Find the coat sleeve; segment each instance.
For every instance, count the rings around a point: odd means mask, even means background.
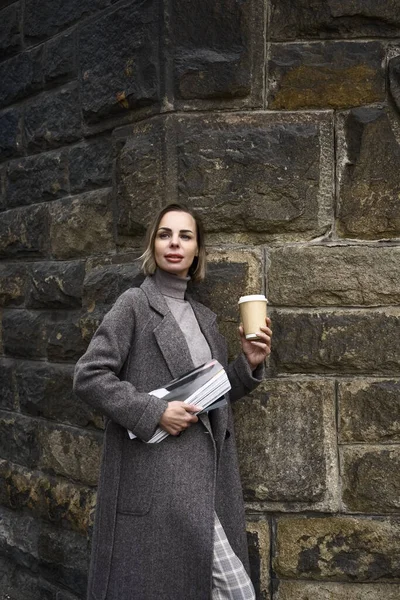
[[[157,427],[161,417],[168,405],[165,400],[156,398],[146,393],[138,392],[130,382],[121,380],[119,375],[128,356],[135,330],[135,313],[134,309],[135,295],[135,290],[127,290],[116,302],[112,309],[108,312],[94,335],[86,352],[76,364],[74,382],[74,391],[83,400],[123,427],[129,429],[139,438],[145,441],[149,440]]]
[[[237,358],[228,365],[227,373],[231,386],[230,397],[231,403],[249,393],[259,385],[265,376],[265,366],[262,362],[253,372],[251,369],[243,352],[241,352]]]

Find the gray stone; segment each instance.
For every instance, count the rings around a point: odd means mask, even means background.
[[[337,246],[332,245],[292,246],[286,246],[269,250],[268,255],[270,262],[268,274],[268,299],[274,305],[285,306],[324,306],[337,305],[362,306],[400,304],[400,248],[396,247]]]
[[[355,310],[350,312],[340,310],[322,311],[314,310],[294,312],[290,311],[273,311],[274,335],[274,343],[272,355],[275,367],[279,372],[352,373],[365,373],[373,375],[398,373],[400,362],[400,314],[396,307],[370,311]]]
[[[37,359],[46,357],[47,335],[45,317],[45,313],[24,310],[20,309],[12,309],[4,311],[2,324],[3,332],[3,342],[4,352],[8,355],[20,358]]]
[[[68,166],[66,156],[63,152],[51,152],[19,159],[10,162],[7,171],[6,203],[9,208],[52,200],[68,193]]]
[[[81,121],[79,91],[75,83],[54,93],[48,93],[41,95],[33,102],[27,105],[25,112],[25,134],[28,151],[33,152],[41,151],[76,141],[81,137]]]
[[[6,212],[1,215],[0,224],[0,257],[8,258],[30,256],[46,256],[48,245],[48,216],[47,207],[43,205],[39,205],[25,208],[11,210]]]
[[[17,2],[0,11],[0,57],[2,58],[7,55],[19,50],[21,46],[20,23],[20,2]]]
[[[87,143],[72,147],[69,153],[69,172],[71,191],[76,192],[110,185],[112,180],[113,162],[113,158],[111,141],[107,138],[100,138],[91,143]]]
[[[17,404],[16,389],[14,371],[14,362],[3,358],[0,362],[0,409],[14,410]]]
[[[32,362],[23,362],[15,369],[15,386],[17,390],[21,412],[31,415],[83,427],[91,425],[99,428],[103,428],[103,418],[100,414],[96,413],[74,395],[72,389],[74,367],[70,365],[55,365]]]
[[[28,268],[29,280],[26,303],[27,308],[81,308],[83,288],[83,282],[85,275],[85,263],[80,261],[64,262],[59,262],[44,263],[42,262],[30,264]],[[2,280],[0,267],[0,291]]]
[[[400,35],[400,27],[399,4],[398,0],[337,0],[333,1],[317,0],[310,2],[306,0],[272,0],[271,5],[270,32],[273,39],[293,39],[305,37],[320,38],[394,37]]]
[[[270,542],[271,544],[269,526],[268,522],[261,520],[252,520],[247,522],[247,536],[249,552],[250,569],[251,577],[255,591],[257,600],[270,600],[269,587],[270,589],[270,571],[269,566]]]
[[[279,584],[279,589],[275,600],[377,600],[397,600],[400,596],[400,585],[393,584],[377,583],[368,584],[362,583],[357,584],[324,582],[315,583],[288,581],[281,581]]]
[[[18,566],[13,560],[4,556],[0,556],[0,590],[2,594],[2,600],[56,600],[57,589],[53,586],[39,577]],[[76,600],[76,597],[71,599]]]
[[[26,0],[25,9],[25,37],[34,43],[41,39],[53,36],[63,29],[73,24],[83,17],[86,17],[100,10],[110,4],[110,0],[69,0],[67,3],[62,0],[52,0],[52,2],[42,2],[38,4],[35,0]]]
[[[57,37],[46,44],[46,48],[44,68],[45,77],[46,81],[58,81],[74,75],[76,70],[75,61],[75,31]]]
[[[268,379],[253,393],[253,397],[241,400],[234,405],[235,425],[241,476],[245,500],[250,502],[291,503],[291,509],[299,510],[299,504],[308,505],[325,504],[330,501],[331,492],[329,486],[333,483],[335,446],[336,437],[334,419],[334,382],[323,380],[307,380],[291,381]]]
[[[48,360],[56,362],[65,361],[75,361],[79,359],[86,350],[87,345],[82,338],[79,322],[80,313],[70,311],[66,313],[54,311],[45,315],[46,321],[45,329],[46,335],[46,347]]]
[[[22,127],[21,129],[22,110],[19,108],[13,108],[0,112],[0,159],[16,156],[22,154],[23,148]]]
[[[339,438],[342,443],[354,442],[381,443],[395,443],[400,441],[400,379],[385,380],[379,379],[374,380],[369,379],[342,381],[338,382],[339,407]]]
[[[0,80],[2,84],[0,88],[0,108],[27,96],[43,87],[42,47],[38,47],[28,52],[24,52],[0,64]]]
[[[54,258],[59,259],[80,258],[94,253],[102,254],[112,251],[114,247],[112,223],[111,190],[105,189],[93,192],[89,192],[73,198],[51,203],[50,208],[50,233],[51,251]]]
[[[398,199],[400,192],[400,185],[397,173],[400,168],[400,146],[391,125],[390,118],[384,107],[355,109],[341,116],[339,123],[338,165],[340,176],[340,187],[337,212],[337,227],[339,236],[368,239],[394,238],[400,236],[400,211]]]
[[[53,474],[60,475],[91,486],[97,485],[99,473],[102,444],[102,436],[100,432],[80,430],[60,425],[46,424],[42,423],[38,435],[40,450],[39,468]]]
[[[380,513],[398,513],[400,508],[400,450],[398,446],[369,446],[365,448],[358,446],[354,447],[346,446],[341,449],[342,465],[342,475],[343,483],[342,490],[343,500],[347,509],[351,512]]]
[[[30,418],[7,411],[0,410],[0,458],[10,461],[14,461],[23,466],[31,468],[35,468],[38,463],[40,452],[40,443],[38,442],[37,427],[37,422]]]
[[[82,99],[84,115],[87,121],[91,122],[132,109],[150,105],[160,99],[159,83],[159,52],[158,41],[160,37],[159,24],[159,4],[154,0],[144,3],[132,3],[105,15],[98,20],[89,24],[81,29],[79,39],[79,52],[81,68]]]
[[[311,108],[336,109],[357,106],[385,100],[385,78],[382,63],[385,51],[379,42],[315,42],[317,43],[272,44],[268,66],[269,82],[268,107],[272,109],[294,110]]]
[[[25,265],[17,263],[0,264],[0,306],[20,306],[24,301],[26,290],[27,277]]]
[[[276,553],[274,568],[279,578],[319,580],[326,581],[327,579],[353,582],[392,581],[397,582],[400,578],[400,524],[397,519],[355,518],[338,516],[334,517],[314,518],[309,516],[298,518],[278,518],[276,538]]]

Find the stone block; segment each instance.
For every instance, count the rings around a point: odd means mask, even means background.
[[[273,305],[290,306],[324,306],[337,305],[362,306],[400,304],[400,247],[336,246],[331,245],[287,246],[270,249],[268,255],[270,262],[268,273],[268,299]]]
[[[400,183],[396,174],[400,168],[400,145],[392,128],[390,116],[384,107],[354,109],[340,116],[338,126],[338,149],[337,156],[340,184],[337,212],[337,230],[340,237],[370,239],[395,238],[400,235],[400,210],[398,200],[400,192]]]
[[[0,556],[0,583],[2,596],[2,600],[35,600],[56,600],[56,592],[53,587],[53,591],[49,591],[50,584],[39,578],[24,568],[17,565],[14,560],[4,556]]]
[[[272,238],[284,234],[314,236],[324,233],[330,226],[332,218],[332,134],[330,116],[324,115],[227,114],[223,115],[181,117],[177,119],[178,196],[179,200],[195,208],[204,219],[206,230],[212,234],[230,233],[226,240],[248,243],[250,233],[252,239],[258,239],[264,243],[268,233]]]
[[[241,476],[245,500],[249,502],[267,503],[267,509],[299,511],[311,508],[315,510],[334,510],[336,491],[334,487],[337,476],[336,453],[336,437],[334,407],[334,382],[327,380],[290,380],[268,379],[253,392],[252,397],[241,400],[234,405],[235,427]]]
[[[28,283],[26,304],[27,308],[31,308],[35,309],[42,308],[62,308],[67,309],[80,308],[82,303],[83,283],[85,272],[85,264],[81,261],[75,261],[67,262],[59,261],[57,262],[41,262],[29,264],[28,269],[29,278]],[[1,285],[1,269],[0,271],[0,287]]]
[[[79,51],[81,70],[82,99],[84,115],[87,121],[92,122],[129,110],[153,104],[160,99],[159,50],[160,29],[159,4],[154,0],[144,3],[131,3],[108,14],[82,28],[79,37]]]
[[[96,500],[96,493],[94,489],[67,481],[63,478],[49,476],[39,472],[30,470],[4,460],[0,460],[0,482],[4,495],[0,495],[0,503],[4,506],[19,512],[23,511],[37,519],[39,519],[72,529],[83,535],[87,535],[91,522]]]
[[[173,0],[172,5],[171,30],[171,41],[173,45],[174,82],[176,97],[185,105],[191,100],[214,100],[214,106],[236,100],[235,105],[251,94],[253,85],[253,99],[245,103],[262,107],[262,80],[263,34],[264,21],[262,9],[257,2],[248,1],[239,3],[234,0],[228,0],[223,4],[217,4],[212,0],[205,0],[200,3],[188,3],[183,0]]]
[[[21,412],[31,415],[83,427],[90,425],[103,429],[103,417],[77,398],[72,390],[74,369],[73,365],[54,365],[35,362],[24,362],[19,364],[15,370],[15,385],[17,390]]]
[[[24,52],[0,64],[0,80],[2,83],[0,90],[0,107],[10,104],[28,95],[41,89],[43,86],[42,47],[38,47],[28,52]]]
[[[38,433],[40,452],[39,468],[53,474],[60,475],[90,486],[96,486],[98,481],[102,444],[102,436],[100,432],[79,430],[61,425],[48,424],[42,424]]]
[[[20,6],[20,2],[17,2],[1,10],[0,11],[0,57],[2,58],[19,50],[21,46],[20,23],[21,11]]]
[[[26,106],[25,115],[25,135],[28,151],[33,152],[42,151],[76,141],[81,137],[81,119],[79,93],[76,83],[52,93],[41,95],[33,102]]]
[[[0,362],[0,409],[15,410],[17,406],[17,402],[15,378],[14,371],[14,362],[3,358]]]
[[[63,152],[51,152],[18,159],[10,162],[7,170],[6,193],[6,200],[8,208],[37,203],[55,199],[68,193],[68,166],[66,156]]]
[[[355,310],[351,311],[310,309],[296,312],[289,310],[273,311],[274,335],[274,343],[272,355],[276,369],[280,372],[351,373],[365,373],[369,375],[388,375],[399,372],[400,358],[400,313],[397,307],[370,311]]]
[[[25,25],[24,29],[25,37],[32,43],[37,43],[37,41],[54,35],[81,19],[99,11],[110,3],[109,0],[69,0],[67,3],[62,0],[54,0],[50,3],[46,2],[42,2],[38,4],[36,0],[26,0],[25,7]]]
[[[270,584],[270,531],[268,522],[261,520],[247,520],[247,536],[249,551],[250,568],[251,576],[255,591],[257,600],[270,600],[270,596],[269,592]]]
[[[165,119],[156,119],[149,123],[139,123],[135,125],[127,132],[127,136],[123,137],[126,130],[119,131],[116,137],[117,154],[116,163],[116,174],[118,221],[117,225],[119,234],[124,235],[140,236],[144,235],[147,227],[153,216],[165,202],[166,196],[166,171],[164,167],[164,153],[163,148],[165,144],[166,129],[169,121]],[[170,149],[171,155],[174,151]]]
[[[398,111],[400,111],[400,54],[390,59],[388,63],[389,90],[392,98]]]
[[[310,109],[334,109],[365,105],[370,103],[384,101],[385,97],[385,79],[383,67],[384,49],[379,42],[340,42],[325,42],[284,44],[272,44],[268,64],[269,82],[268,105],[269,109],[287,110]]]
[[[47,207],[43,205],[39,205],[25,208],[11,210],[6,212],[1,215],[0,224],[0,258],[6,258],[23,257],[25,256],[42,257],[46,255],[48,246],[48,216]]]
[[[0,306],[20,306],[24,301],[26,290],[27,277],[25,265],[19,264],[6,263],[4,264],[0,264]]]
[[[87,348],[87,344],[83,341],[79,324],[80,312],[75,312],[61,313],[58,311],[54,311],[45,315],[46,323],[45,327],[46,341],[46,350],[48,360],[56,362],[65,361],[75,361],[80,358]]]
[[[19,108],[10,108],[0,113],[0,159],[4,159],[15,156],[21,155],[23,150],[23,143],[21,123],[22,115],[22,110]]]
[[[357,584],[347,583],[317,582],[319,583],[287,581],[280,581],[279,588],[276,596],[276,600],[373,600],[397,600],[400,596],[400,585],[395,584],[375,583],[370,584],[362,583]]]
[[[323,0],[315,0],[311,3],[307,0],[298,0],[294,3],[290,0],[271,0],[270,33],[273,40],[287,40],[301,38],[342,38],[395,37],[400,34],[400,19],[397,1],[391,2],[384,0],[379,0],[364,2],[357,0],[335,0],[335,2],[327,2]]]
[[[343,443],[395,443],[400,442],[400,379],[368,379],[359,380],[341,381],[338,384],[339,408],[339,440]]]
[[[50,204],[50,235],[51,251],[54,258],[59,259],[66,259],[82,257],[95,253],[100,254],[112,251],[114,247],[112,225],[111,190],[106,189],[86,193],[73,198],[54,202]]]
[[[75,74],[76,70],[75,59],[75,33],[73,30],[72,32],[59,36],[50,41],[46,44],[44,68],[45,80],[51,82],[57,81],[63,79],[68,78]]]
[[[113,157],[111,141],[107,138],[100,138],[91,143],[87,143],[72,147],[69,153],[69,172],[71,192],[80,192],[88,188],[91,189],[110,185],[112,180],[113,164]]]
[[[275,569],[278,577],[288,579],[331,580],[336,581],[363,582],[384,581],[397,582],[400,577],[400,522],[395,519],[337,517],[318,518],[309,517],[293,518],[279,518],[277,523]]]
[[[349,512],[382,513],[398,513],[400,508],[400,448],[396,446],[377,446],[359,447],[346,446],[341,449],[342,477],[343,481],[342,490],[343,500]]]
[[[19,464],[31,468],[35,468],[38,462],[40,453],[40,445],[38,441],[37,428],[37,422],[30,418],[7,411],[0,411],[0,458],[10,461],[14,461]]]
[[[46,358],[47,339],[46,322],[44,313],[18,309],[12,309],[4,311],[2,323],[3,335],[3,347],[6,354],[19,358],[36,359]]]

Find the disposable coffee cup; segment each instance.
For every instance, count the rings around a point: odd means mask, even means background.
[[[240,315],[243,326],[246,339],[256,341],[260,339],[257,332],[259,332],[261,327],[266,327],[267,305],[267,298],[263,295],[249,295],[240,297],[239,302]]]

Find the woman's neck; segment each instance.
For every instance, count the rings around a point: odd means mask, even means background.
[[[179,277],[176,275],[167,272],[159,268],[157,268],[154,275],[155,282],[160,291],[165,296],[183,300],[185,296],[188,281],[190,280],[190,277]]]

